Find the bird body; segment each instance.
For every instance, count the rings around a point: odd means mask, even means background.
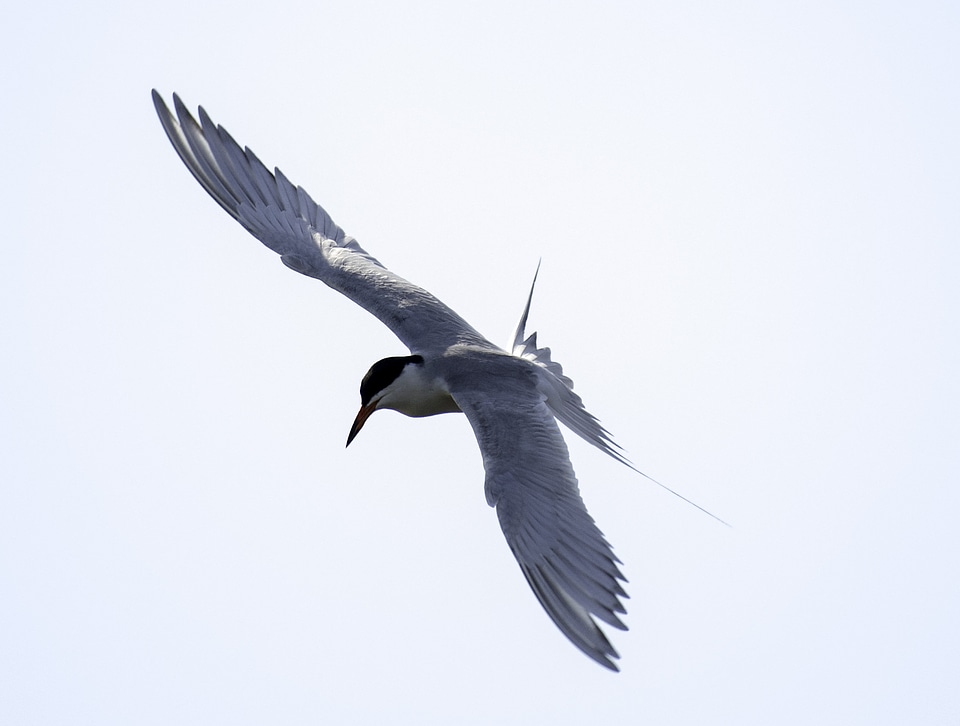
[[[504,536],[533,592],[554,622],[578,648],[605,667],[615,671],[618,656],[594,618],[619,629],[627,629],[618,616],[625,612],[618,559],[586,510],[557,420],[619,462],[631,466],[599,421],[586,410],[572,383],[546,349],[538,347],[536,334],[525,334],[533,287],[509,352],[492,344],[439,299],[388,270],[343,231],[303,189],[292,185],[277,168],[271,173],[248,148],[242,148],[200,108],[198,122],[174,94],[175,116],[155,90],[154,105],[169,139],[192,174],[221,207],[295,271],[316,278],[354,301],[387,325],[410,350],[411,355],[383,359],[372,366],[361,382],[361,408],[348,435],[348,446],[374,411],[386,408],[414,417],[462,411],[472,426],[483,458],[486,502],[495,507]]]

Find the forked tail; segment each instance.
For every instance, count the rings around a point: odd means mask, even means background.
[[[525,307],[515,333],[511,349],[513,355],[535,362],[545,373],[540,378],[538,385],[554,415],[568,428],[586,441],[663,489],[727,526],[731,525],[694,502],[636,468],[625,455],[624,450],[614,441],[612,436],[600,423],[598,419],[586,410],[581,398],[573,391],[573,381],[563,373],[562,365],[551,359],[551,351],[548,347],[538,348],[536,331],[525,337],[525,330],[540,266],[539,260]]]

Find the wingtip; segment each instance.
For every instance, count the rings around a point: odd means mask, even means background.
[[[165,102],[163,97],[156,88],[151,90],[152,100],[156,111],[161,118],[168,117],[170,116],[170,111]]]
[[[583,653],[598,664],[615,672],[619,672],[619,668],[615,662],[620,656],[603,631],[593,619],[593,615],[610,624],[608,618],[602,617],[596,612],[592,613],[581,605],[556,581],[540,566],[529,567],[520,562],[521,570],[541,605],[561,632]],[[619,625],[614,624],[618,629],[627,630],[626,626],[614,616]]]

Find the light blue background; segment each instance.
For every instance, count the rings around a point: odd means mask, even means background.
[[[956,724],[959,718],[958,239],[960,228],[958,5],[947,3],[202,3],[160,3],[23,3],[7,11],[1,33],[4,245],[0,274],[0,719],[7,724],[565,724]],[[630,632],[611,634],[624,659],[620,676],[599,669],[562,638],[531,595],[483,498],[481,460],[467,421],[456,415],[416,421],[378,413],[348,451],[343,446],[368,364],[405,350],[376,320],[315,281],[295,275],[223,213],[190,177],[165,139],[148,96],[151,86],[204,107],[237,138],[310,191],[340,225],[392,269],[431,290],[493,339],[505,344],[518,318],[538,257],[544,261],[530,322],[640,468],[734,524],[731,531],[568,436],[585,501],[626,565]]]

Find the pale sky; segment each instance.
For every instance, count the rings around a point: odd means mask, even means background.
[[[0,295],[0,721],[11,724],[921,724],[960,722],[960,390],[960,85],[960,11],[956,3],[428,3],[298,2],[172,3],[22,3],[7,12],[1,32],[4,227]],[[432,291],[493,340],[505,345],[519,317],[538,258],[544,260],[529,323],[639,468],[733,524],[730,530],[568,435],[585,503],[625,564],[629,632],[607,631],[622,656],[620,675],[603,670],[569,644],[535,602],[484,499],[480,452],[462,415],[413,420],[388,412],[375,415],[349,450],[343,448],[368,365],[406,350],[377,320],[318,282],[295,274],[227,216],[189,175],[166,140],[150,101],[151,87],[204,107],[240,141],[308,191],[348,233],[393,270]]]

